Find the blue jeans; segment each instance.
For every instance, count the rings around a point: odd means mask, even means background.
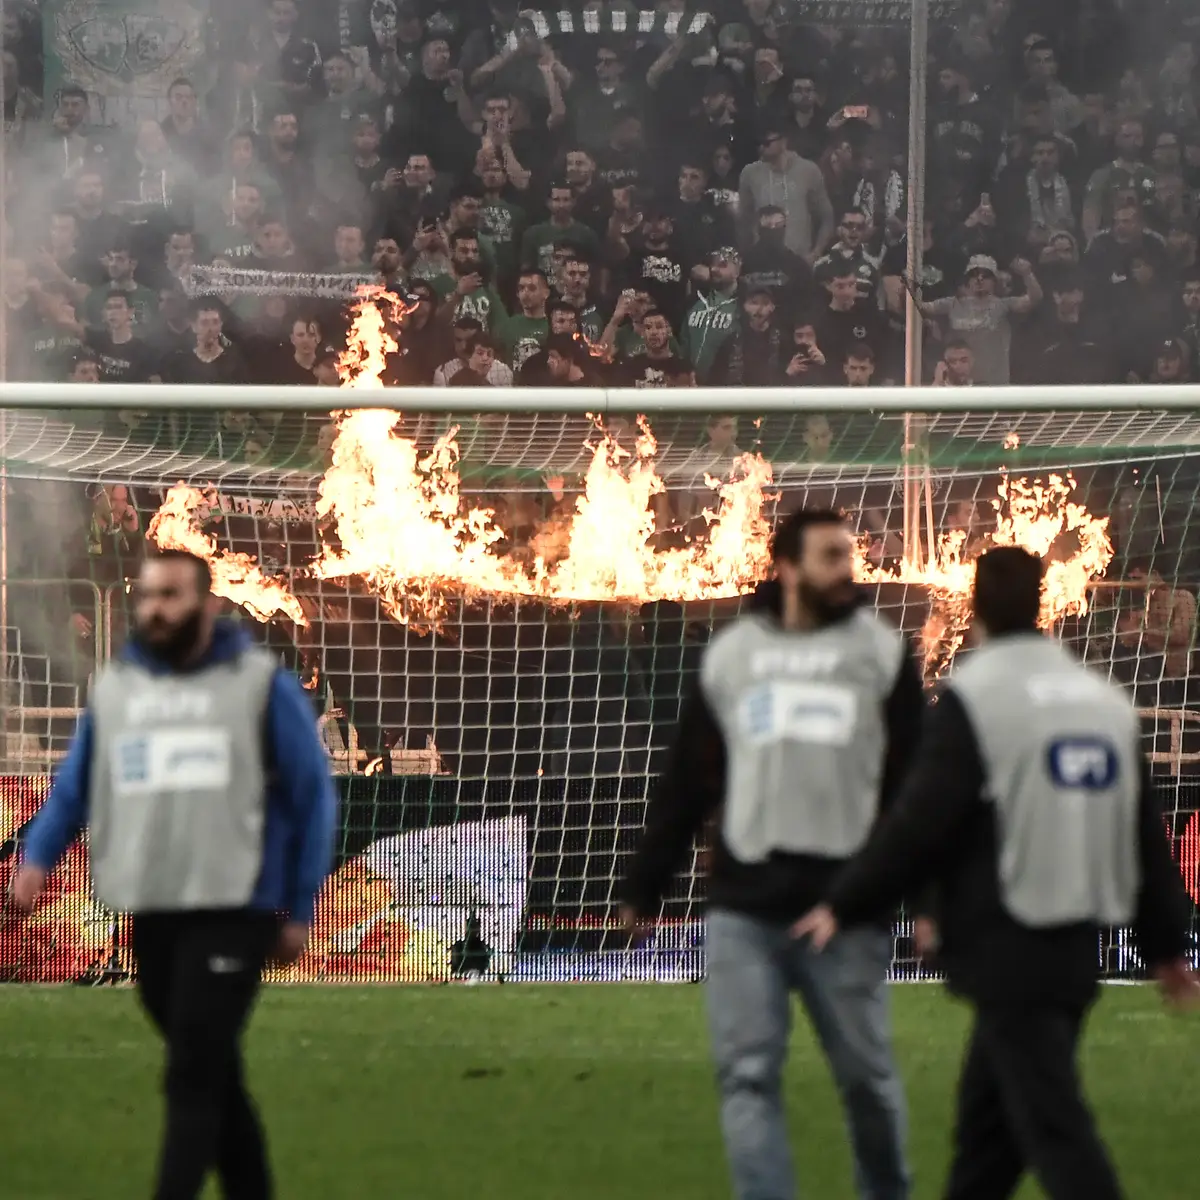
[[[707,923],[707,994],[710,1028],[720,1096],[721,1122],[737,1200],[795,1200],[796,1184],[782,1103],[781,1080],[791,1022],[790,992],[799,992],[830,1065],[845,1110],[853,1151],[858,1193],[862,1200],[906,1200],[911,1183],[905,1158],[905,1100],[891,1051],[886,976],[892,948],[888,932],[865,927],[838,934],[820,955],[789,937],[787,926],[720,909],[710,911]]]

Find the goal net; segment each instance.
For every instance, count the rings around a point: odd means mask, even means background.
[[[1200,697],[1192,680],[1200,547],[1191,531],[1200,479],[1200,412],[1157,409],[978,411],[965,393],[939,393],[940,409],[906,419],[899,393],[872,392],[870,409],[846,393],[728,394],[725,413],[700,413],[688,393],[660,394],[639,420],[636,396],[591,417],[571,392],[489,398],[487,404],[538,405],[538,413],[483,411],[481,393],[271,393],[272,409],[223,409],[206,389],[171,392],[168,407],[77,410],[66,392],[51,406],[5,410],[0,421],[4,468],[4,763],[0,786],[0,876],[14,869],[22,831],[45,797],[95,668],[120,650],[131,626],[129,580],[149,542],[195,550],[212,562],[217,593],[302,679],[312,696],[343,799],[337,868],[321,899],[311,952],[282,978],[356,981],[694,979],[703,973],[704,848],[686,864],[650,944],[632,950],[616,921],[616,887],[643,820],[647,793],[706,642],[765,573],[774,516],[802,505],[843,508],[859,532],[859,575],[877,606],[911,636],[932,685],[961,651],[972,560],[989,544],[1022,543],[1048,560],[1044,623],[1092,665],[1129,688],[1142,714],[1174,852],[1192,897],[1200,900]],[[31,922],[0,925],[0,977],[29,980],[119,979],[130,969],[123,922],[92,903],[83,845],[57,871],[48,901]],[[1112,930],[1097,943],[1098,964],[1112,978],[1136,978],[1142,968],[1126,931]],[[896,926],[894,977],[921,978],[903,913]],[[336,403],[389,402],[389,408],[336,412]]]

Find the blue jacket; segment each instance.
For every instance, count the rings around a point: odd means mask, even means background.
[[[267,798],[261,873],[250,905],[260,910],[277,911],[298,922],[311,922],[317,895],[332,866],[338,803],[325,750],[318,734],[310,701],[294,675],[280,668],[274,678],[268,700],[266,750],[271,781]],[[50,870],[87,823],[93,735],[92,714],[86,709],[48,798],[29,827],[25,843],[25,862]],[[218,620],[210,649],[199,667],[234,659],[251,641],[248,633],[232,621]],[[174,669],[134,642],[122,654],[154,673],[169,673]]]

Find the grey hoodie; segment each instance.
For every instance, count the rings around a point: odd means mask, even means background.
[[[787,150],[777,170],[765,161],[757,160],[742,169],[739,184],[739,212],[744,222],[747,241],[756,223],[757,213],[762,207],[773,205],[783,209],[787,221],[785,243],[792,251],[810,259],[818,245],[824,244],[834,229],[834,217],[831,203],[818,165]]]

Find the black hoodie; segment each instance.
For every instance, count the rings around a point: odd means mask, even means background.
[[[676,737],[648,807],[644,834],[629,866],[622,888],[622,900],[640,914],[655,915],[671,880],[681,866],[696,835],[723,803],[726,781],[726,745],[724,736],[698,684],[685,704]],[[821,900],[846,860],[774,851],[765,862],[743,863],[731,855],[719,831],[715,837],[707,892],[709,903],[771,920],[791,921]],[[878,812],[884,813],[902,783],[920,736],[925,704],[923,684],[911,656],[906,655],[884,710],[887,739]],[[777,621],[782,611],[782,592],[777,581],[761,583],[747,606],[753,612],[769,612]],[[890,920],[890,911],[874,914],[881,920]]]

